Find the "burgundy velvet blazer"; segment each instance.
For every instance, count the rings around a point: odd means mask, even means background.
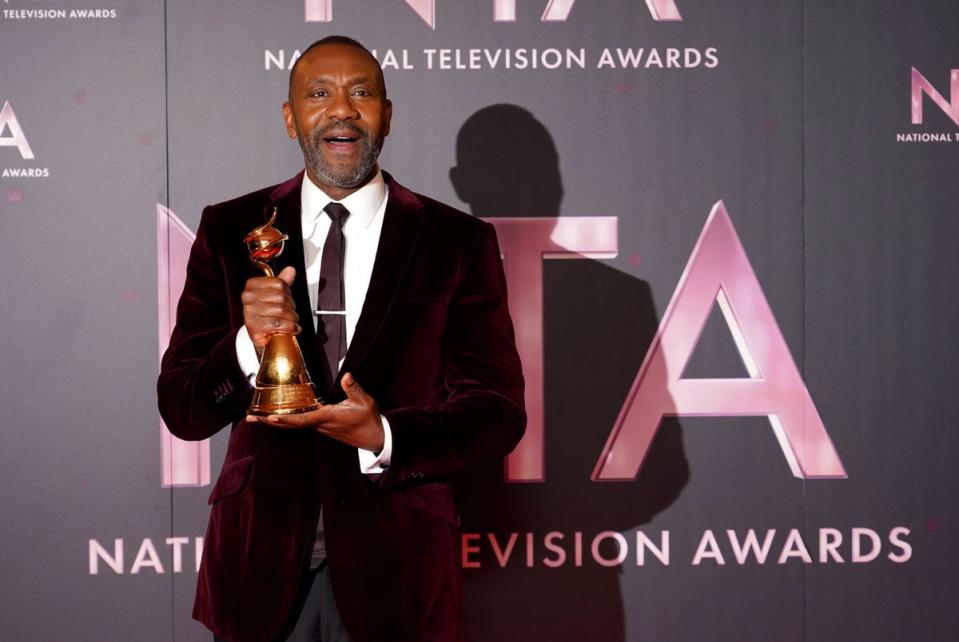
[[[301,174],[286,182],[204,210],[189,261],[175,326],[158,381],[159,410],[171,431],[180,438],[200,441],[232,423],[227,455],[209,501],[212,506],[198,581],[194,616],[222,637],[239,642],[273,640],[283,624],[310,555],[318,515],[323,505],[329,570],[341,619],[354,642],[462,640],[461,576],[458,557],[458,515],[446,477],[475,462],[507,455],[524,432],[523,380],[506,301],[505,281],[494,229],[489,224],[410,191],[385,174],[389,196],[369,290],[341,372],[352,372],[390,422],[394,442],[391,466],[379,479],[360,474],[356,450],[310,430],[289,431],[243,421],[251,389],[236,360],[235,335],[243,323],[240,295],[247,279],[260,274],[250,261],[242,237],[265,220],[264,213],[278,205],[277,228],[291,237],[275,267],[294,266],[297,274],[292,290],[303,330],[299,340],[310,372],[319,373],[324,362],[316,345],[305,277],[300,218]],[[332,404],[345,398],[338,383],[320,394]]]

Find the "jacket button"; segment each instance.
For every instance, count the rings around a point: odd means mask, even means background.
[[[424,473],[420,471],[413,471],[410,476],[414,479],[421,479],[424,477]]]

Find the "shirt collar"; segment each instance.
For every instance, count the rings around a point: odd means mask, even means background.
[[[347,220],[346,225],[364,228],[370,225],[387,196],[388,189],[381,171],[377,169],[376,175],[366,184],[339,202],[350,211],[350,216]],[[301,188],[301,224],[304,230],[312,228],[323,213],[323,209],[334,200],[311,181],[305,172]]]

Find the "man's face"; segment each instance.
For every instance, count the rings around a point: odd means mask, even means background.
[[[356,190],[371,178],[375,170],[376,160],[389,129],[392,111],[378,65],[360,49],[349,45],[329,44],[314,48],[299,60],[291,83],[289,100],[283,107],[288,136],[298,140],[304,155],[306,167],[311,180],[331,196],[338,199]]]

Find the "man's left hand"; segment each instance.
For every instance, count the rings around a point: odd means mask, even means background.
[[[312,428],[323,434],[355,447],[378,453],[384,448],[384,431],[377,403],[359,384],[350,373],[345,373],[341,380],[341,385],[348,398],[339,403],[322,406],[316,410],[304,413],[285,415],[272,415],[264,417],[248,415],[246,421],[263,423],[270,426],[293,429]]]

